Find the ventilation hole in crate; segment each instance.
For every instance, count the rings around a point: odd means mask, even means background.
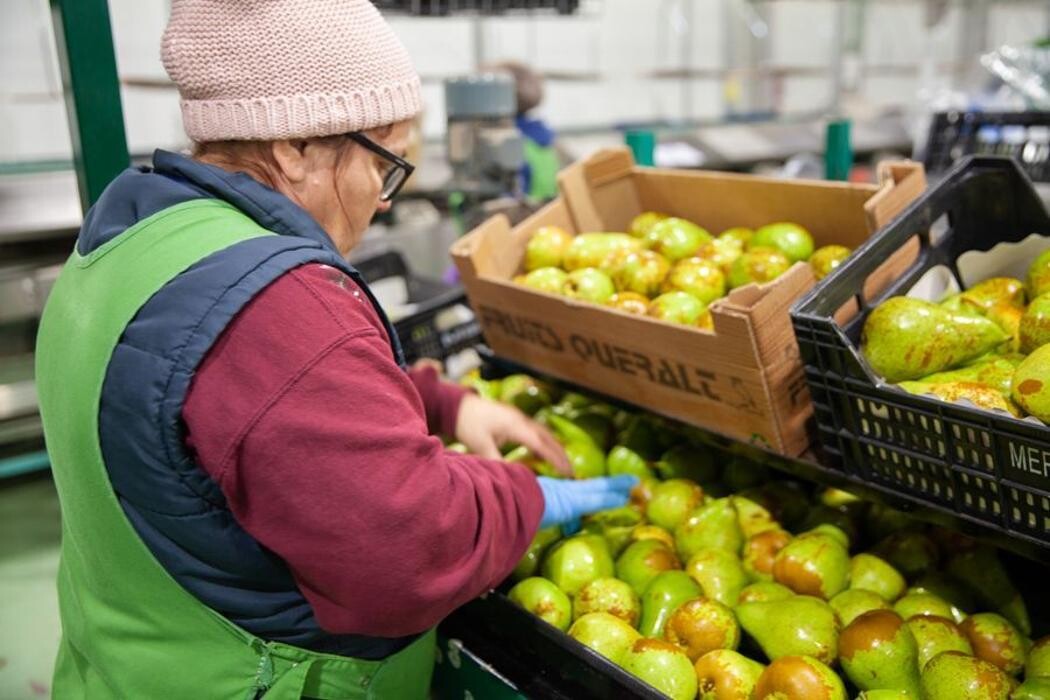
[[[1050,512],[1050,500],[1046,497],[1042,497],[1041,500],[1042,510]],[[1028,495],[1031,496],[1031,494]]]
[[[987,449],[991,449],[991,438],[990,434],[986,431],[981,431],[981,445]]]
[[[990,472],[994,472],[995,467],[993,459],[991,453],[984,453],[984,466],[986,470]]]
[[[947,214],[943,214],[933,222],[929,230],[930,240],[934,245],[947,234],[951,227]]]
[[[1029,506],[1035,506],[1034,494],[1025,492],[1025,503]]]

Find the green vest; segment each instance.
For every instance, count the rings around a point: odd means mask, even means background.
[[[529,198],[537,200],[545,200],[552,199],[558,195],[557,176],[560,166],[558,154],[552,146],[541,146],[527,137],[524,141],[524,156],[530,172],[530,186],[527,194]]]
[[[152,295],[172,279],[208,255],[256,236],[273,235],[230,205],[214,200],[194,200],[159,211],[83,257],[74,251],[55,284],[42,319],[38,338],[36,376],[44,429],[64,519],[58,590],[63,631],[52,689],[56,699],[73,698],[218,698],[291,700],[306,696],[327,700],[339,698],[426,698],[434,659],[434,632],[429,632],[398,653],[378,662],[314,652],[256,638],[198,601],[159,564],[128,521],[109,482],[98,437],[100,399],[108,362],[126,326]]]

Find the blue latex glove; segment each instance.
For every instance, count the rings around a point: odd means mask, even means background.
[[[631,475],[620,475],[613,477],[607,477],[579,480],[567,480],[544,477],[537,478],[545,500],[545,508],[540,527],[544,528],[554,525],[562,525],[567,533],[579,529],[578,522],[581,516],[607,509],[623,506],[628,502],[630,490],[638,483],[638,477]]]

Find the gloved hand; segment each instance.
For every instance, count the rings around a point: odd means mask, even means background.
[[[631,475],[620,475],[613,477],[607,477],[579,480],[567,480],[544,477],[537,478],[545,500],[545,508],[540,527],[544,528],[554,525],[562,525],[567,534],[579,529],[579,520],[581,516],[607,509],[623,506],[628,502],[629,492],[638,482],[638,477]]]

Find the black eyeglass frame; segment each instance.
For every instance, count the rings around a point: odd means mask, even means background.
[[[380,200],[386,202],[391,200],[401,189],[415,169],[414,165],[381,146],[360,132],[350,132],[345,135],[360,145],[392,163],[395,167],[384,176]]]

